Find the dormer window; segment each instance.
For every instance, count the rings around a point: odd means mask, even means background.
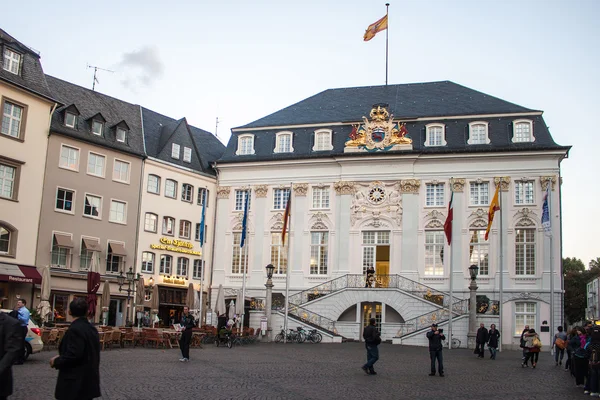
[[[238,149],[235,155],[250,155],[255,154],[254,147],[254,135],[246,134],[247,135],[242,135],[238,137]]]
[[[92,125],[92,133],[96,135],[101,136],[103,131],[103,123],[97,120],[93,120]]]
[[[312,149],[314,151],[324,151],[333,150],[333,147],[331,143],[332,137],[332,130],[325,129],[315,131],[314,138],[314,145]]]
[[[293,136],[292,132],[281,132],[276,134],[276,146],[274,150],[275,153],[288,153],[293,152],[292,142]]]
[[[469,124],[469,138],[467,143],[471,145],[482,144],[489,144],[490,142],[488,132],[488,122],[473,122]]]
[[[183,161],[189,163],[191,163],[192,153],[192,149],[188,147],[184,147]]]
[[[117,142],[125,143],[126,141],[126,130],[121,128],[117,128],[116,133],[116,138]]]
[[[445,146],[447,142],[446,143],[445,136],[445,125],[441,124],[430,124],[426,126],[426,135],[425,146],[432,147],[441,146]]]
[[[180,157],[180,145],[178,144],[173,143],[172,146],[172,150],[171,157],[174,159],[179,159]]]
[[[532,121],[528,120],[517,120],[513,122],[513,136],[512,141],[513,143],[524,142],[533,142],[535,139],[533,135],[533,126]]]
[[[18,53],[8,48],[5,48],[4,53],[3,65],[3,69],[12,73],[18,75],[22,56]]]
[[[75,128],[76,122],[76,115],[72,113],[68,112],[66,112],[65,115],[65,122],[64,120],[65,126],[72,128]]]

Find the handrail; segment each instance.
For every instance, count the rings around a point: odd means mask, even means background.
[[[404,336],[417,331],[432,326],[430,324],[444,322],[449,320],[449,312],[448,308],[441,308],[416,317],[402,323],[400,328],[397,333],[397,337]],[[464,299],[453,303],[452,308],[453,314],[462,315],[468,313],[469,299]]]
[[[335,321],[326,317],[299,306],[293,304],[289,304],[288,314],[294,316],[303,322],[311,324],[319,327],[323,330],[330,332],[331,334],[339,336],[335,327]]]

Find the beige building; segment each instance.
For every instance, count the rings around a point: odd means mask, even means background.
[[[23,298],[31,305],[34,295],[34,284],[41,283],[41,278],[35,267],[35,253],[41,202],[50,115],[57,104],[47,85],[40,61],[39,55],[0,29],[0,48],[2,59],[0,70],[0,106],[2,110],[2,124],[0,132],[0,308],[11,308],[15,306],[17,298]]]

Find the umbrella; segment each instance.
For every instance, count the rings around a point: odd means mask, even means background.
[[[235,308],[235,301],[233,300],[231,300],[229,304],[228,317],[229,320],[234,320],[236,311]]]
[[[237,293],[236,304],[236,311],[235,311],[238,316],[238,317],[244,314],[244,302],[242,296],[242,291],[238,291]]]
[[[202,315],[201,312],[200,291],[195,291],[194,302],[194,314],[195,318],[199,320],[199,325],[202,325],[202,321],[201,319]]]
[[[97,303],[97,296],[96,294],[99,288],[100,284],[100,274],[96,272],[89,271],[87,279],[87,288],[88,318],[93,320],[95,316]]]
[[[151,298],[151,313],[155,315],[157,315],[159,310],[158,311],[159,305],[159,292],[158,285],[153,286],[153,290]],[[153,328],[154,326],[154,319],[153,317]]]
[[[193,283],[190,282],[188,286],[186,304],[190,310],[194,308],[195,298],[195,292],[194,288]]]
[[[110,304],[110,284],[106,279],[103,286],[103,289],[101,299],[101,305],[103,313],[108,313]],[[106,322],[107,316],[103,316],[104,321],[103,322],[104,325],[106,325],[107,321]]]
[[[48,317],[52,312],[52,310],[49,302],[51,287],[50,280],[51,278],[49,265],[44,267],[42,267],[42,275],[41,296],[41,300],[37,307],[37,311],[42,319],[42,325],[46,322]]]
[[[227,311],[225,303],[223,287],[220,283],[218,290],[217,297],[215,303],[215,311],[217,314],[217,316],[225,315]]]

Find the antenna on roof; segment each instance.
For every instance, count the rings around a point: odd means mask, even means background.
[[[215,137],[219,138],[218,137],[218,128],[219,120],[217,116],[216,118],[215,133]]]
[[[93,68],[94,70],[93,83],[92,90],[95,91],[95,84],[98,83],[99,83],[99,80],[97,78],[97,71],[100,70],[113,73],[116,71],[114,71],[87,64],[87,68]]]

